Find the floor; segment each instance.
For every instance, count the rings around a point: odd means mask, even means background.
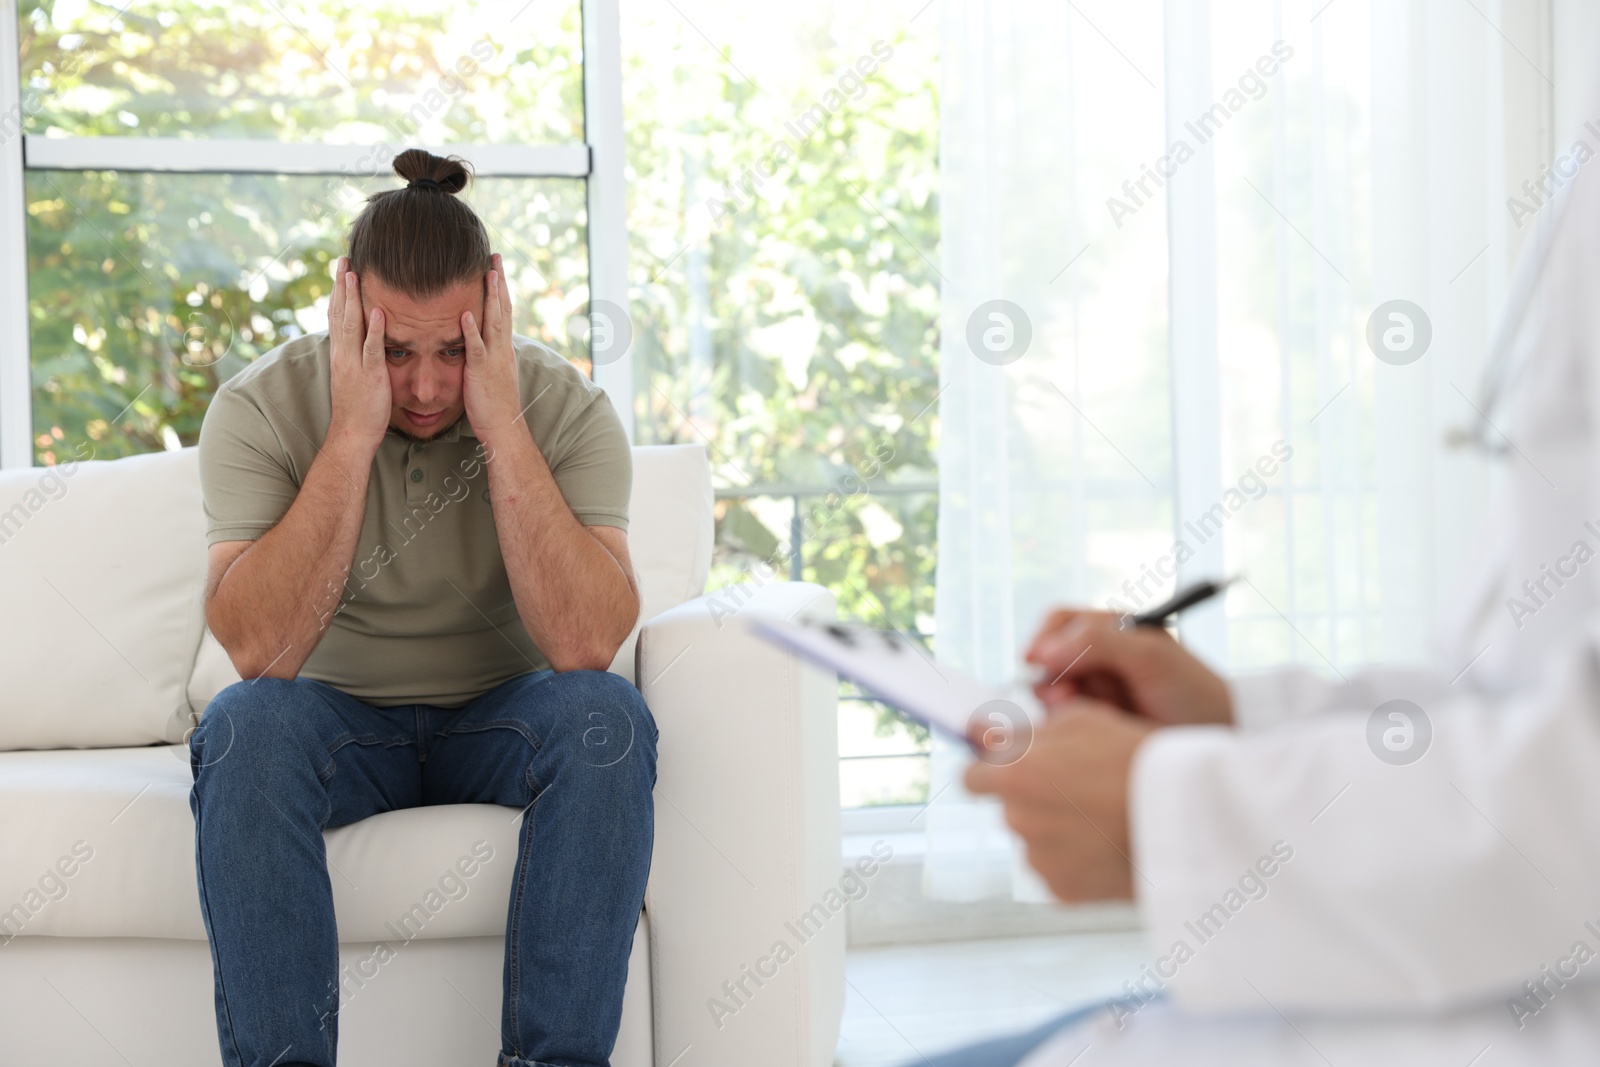
[[[847,998],[835,1067],[904,1067],[932,1054],[981,1039],[1024,1029],[1083,1004],[1108,998],[1146,962],[1143,935],[1136,931],[899,946],[851,950],[847,965]]]

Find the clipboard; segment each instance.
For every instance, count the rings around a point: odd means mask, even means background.
[[[759,637],[845,678],[876,698],[924,725],[971,745],[971,725],[979,721],[989,728],[997,715],[1006,725],[1019,726],[1014,720],[1027,714],[1002,693],[947,665],[936,664],[925,649],[900,633],[835,622],[816,622],[764,616],[751,619],[750,628]]]

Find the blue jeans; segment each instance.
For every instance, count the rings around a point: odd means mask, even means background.
[[[392,810],[435,804],[490,803],[525,809],[506,923],[501,1067],[606,1067],[618,1032],[628,960],[651,859],[657,728],[638,691],[622,677],[599,671],[539,672],[511,679],[455,710],[423,705],[376,708],[319,681],[263,678],[234,684],[215,696],[189,741],[199,896],[214,965],[219,1040],[225,1067],[334,1067],[337,1041],[339,947],[323,831]]]

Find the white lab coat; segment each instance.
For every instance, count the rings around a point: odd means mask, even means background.
[[[1163,731],[1142,749],[1135,767],[1133,829],[1139,902],[1150,929],[1151,971],[1128,977],[1165,1000],[1106,1016],[1059,1039],[1027,1067],[1062,1067],[1092,1044],[1078,1064],[1446,1064],[1462,1067],[1491,1045],[1495,1064],[1594,1063],[1600,1054],[1600,832],[1600,631],[1554,663],[1549,682],[1523,697],[1498,702],[1419,673],[1378,670],[1333,687],[1297,671],[1234,684],[1243,732],[1211,727]],[[1415,764],[1396,766],[1378,760],[1367,745],[1367,718],[1380,702],[1411,699],[1431,717],[1434,733],[1428,752]],[[1287,708],[1302,712],[1302,722],[1264,725]],[[1522,986],[1529,981],[1547,983],[1537,1001]]]
[[[1490,420],[1510,436],[1502,498],[1490,515],[1492,546],[1432,670],[1377,669],[1331,682],[1294,670],[1234,681],[1238,728],[1174,728],[1153,735],[1136,758],[1130,798],[1137,901],[1150,931],[1151,974],[1128,976],[1166,994],[1119,1021],[1108,1012],[1072,1029],[1026,1060],[1026,1067],[1098,1067],[1111,1064],[1436,1064],[1452,1067],[1600,1062],[1600,584],[1600,557],[1579,563],[1573,550],[1580,541],[1600,554],[1600,217],[1600,170],[1590,167],[1572,184],[1568,209],[1516,342],[1525,369]],[[1422,707],[1433,727],[1430,746],[1420,761],[1399,767],[1377,759],[1367,740],[1367,720],[1380,702],[1407,699]],[[1536,603],[1522,587],[1566,557],[1560,586],[1548,577]]]

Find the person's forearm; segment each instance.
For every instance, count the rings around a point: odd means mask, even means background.
[[[362,523],[374,448],[349,437],[329,433],[293,503],[280,522],[260,538],[233,563],[220,582],[207,610],[208,624],[243,677],[294,678],[321,639],[340,602]]]
[[[486,441],[490,489],[498,537],[512,592],[524,627],[555,670],[607,669],[638,617],[639,603],[630,575],[570,511],[540,451],[520,419],[504,433]]]

